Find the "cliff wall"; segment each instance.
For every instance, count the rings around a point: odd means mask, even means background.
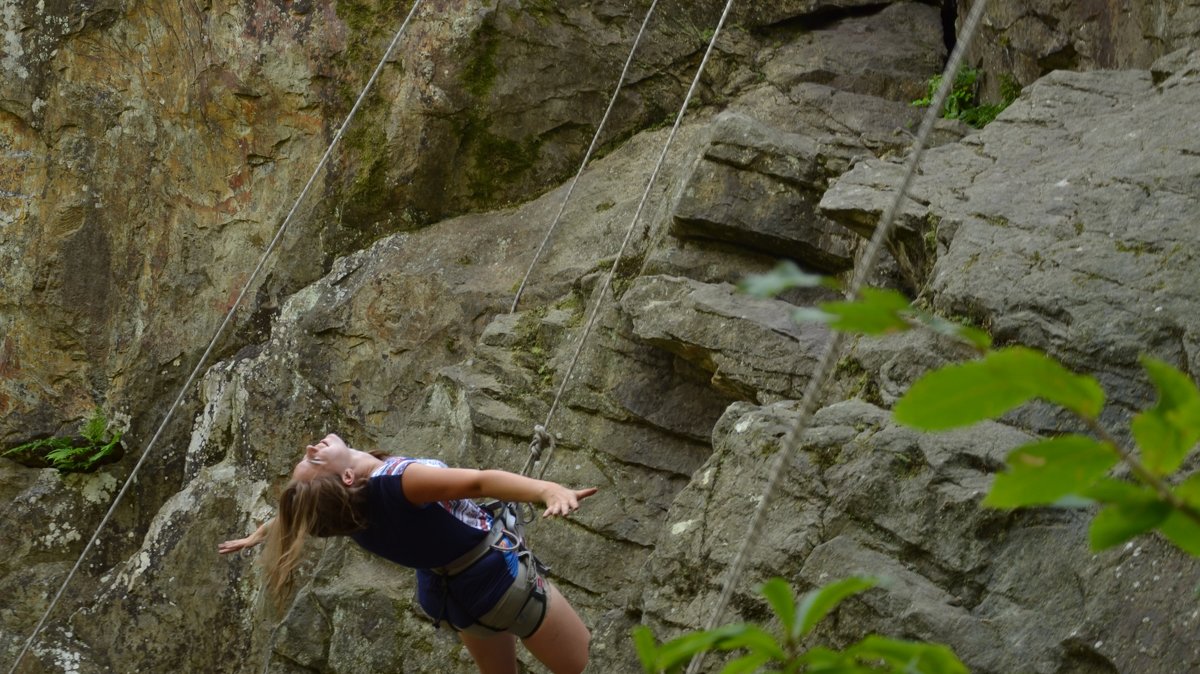
[[[790,320],[793,308],[831,297],[825,290],[755,301],[731,285],[785,256],[826,275],[849,274],[898,181],[928,81],[946,59],[946,30],[967,8],[904,2],[792,0],[739,7],[637,222],[631,220],[721,8],[716,2],[663,2],[652,19],[595,161],[583,174],[516,313],[508,307],[596,126],[649,2],[471,2],[425,2],[203,375],[20,671],[472,672],[466,652],[418,618],[411,574],[338,541],[315,545],[300,593],[278,622],[266,614],[252,554],[221,559],[214,546],[267,518],[305,440],[335,430],[357,447],[440,458],[455,465],[521,469],[533,427],[546,417],[592,305],[604,304],[550,429],[558,440],[546,477],[602,489],[574,519],[536,524],[531,541],[592,630],[595,672],[637,672],[628,630],[641,622],[665,636],[704,622],[827,331]],[[107,2],[11,2],[1,8],[0,155],[0,448],[73,429],[97,405],[125,428],[126,456],[91,473],[67,474],[1,459],[0,653],[15,657],[345,116],[409,5],[395,2]],[[1033,345],[1100,379],[1112,400],[1103,420],[1115,429],[1153,398],[1136,362],[1143,352],[1200,373],[1200,229],[1195,227],[1200,56],[1192,7],[1183,0],[1136,8],[994,0],[972,63],[1027,85],[1015,103],[982,131],[943,119],[901,220],[901,232],[873,281],[989,330],[997,342]],[[753,585],[779,574],[803,589],[857,571],[891,576],[893,584],[846,606],[824,636],[842,642],[869,631],[948,643],[976,672],[1190,672],[1200,666],[1193,598],[1200,566],[1153,536],[1099,556],[1086,550],[1086,513],[1049,509],[1007,514],[978,507],[1007,450],[1064,423],[1041,406],[965,431],[929,437],[893,424],[886,410],[921,373],[965,354],[931,335],[856,341],[844,356],[737,592],[728,620],[763,618]],[[630,223],[638,235],[609,297],[597,292]]]

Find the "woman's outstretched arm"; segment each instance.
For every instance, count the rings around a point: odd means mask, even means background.
[[[598,488],[575,490],[550,481],[539,480],[500,470],[483,470],[444,468],[415,463],[406,467],[402,484],[405,497],[414,503],[420,504],[445,500],[486,497],[507,501],[542,503],[547,507],[542,517],[565,516],[578,509],[580,501],[596,493]]]
[[[268,528],[275,520],[272,518],[258,527],[254,532],[247,537],[239,539],[234,539],[222,542],[218,546],[218,552],[221,554],[227,554],[255,546],[264,541],[268,533]]]

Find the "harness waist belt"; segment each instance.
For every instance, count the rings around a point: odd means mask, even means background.
[[[475,620],[473,624],[457,629],[466,633],[485,637],[504,632],[510,632],[523,639],[535,633],[542,624],[548,609],[548,593],[538,568],[539,563],[527,550],[519,553],[519,566],[517,575],[508,589],[489,611]]]
[[[503,527],[498,523],[494,523],[491,529],[483,539],[470,550],[445,566],[429,569],[436,574],[446,576],[454,576],[464,571],[484,556],[503,535]]]

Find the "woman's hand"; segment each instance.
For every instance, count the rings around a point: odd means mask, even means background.
[[[596,493],[598,489],[594,487],[580,490],[572,490],[556,483],[550,483],[541,499],[547,507],[542,517],[559,516],[567,516],[578,509],[580,501]]]
[[[218,552],[221,554],[228,554],[250,548],[260,543],[252,535],[244,538],[225,541],[218,545]]]
[[[262,542],[266,537],[269,527],[274,520],[272,519],[260,525],[252,534],[244,538],[228,540],[223,542],[218,545],[218,552],[221,554],[228,554],[250,548],[255,546]]]

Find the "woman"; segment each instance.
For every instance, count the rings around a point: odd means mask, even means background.
[[[547,506],[542,517],[570,515],[595,489],[572,490],[555,483],[497,470],[453,469],[437,461],[384,456],[352,449],[333,433],[307,448],[281,496],[278,515],[248,537],[220,543],[218,549],[223,555],[267,542],[263,557],[269,591],[279,602],[291,594],[303,544],[308,536],[348,535],[367,550],[392,561],[417,569],[419,604],[435,621],[453,626],[483,674],[516,674],[515,639],[520,637],[530,652],[555,674],[580,673],[588,661],[589,632],[565,598],[541,574],[536,563],[512,535],[470,499],[484,497],[513,502],[539,502]]]

